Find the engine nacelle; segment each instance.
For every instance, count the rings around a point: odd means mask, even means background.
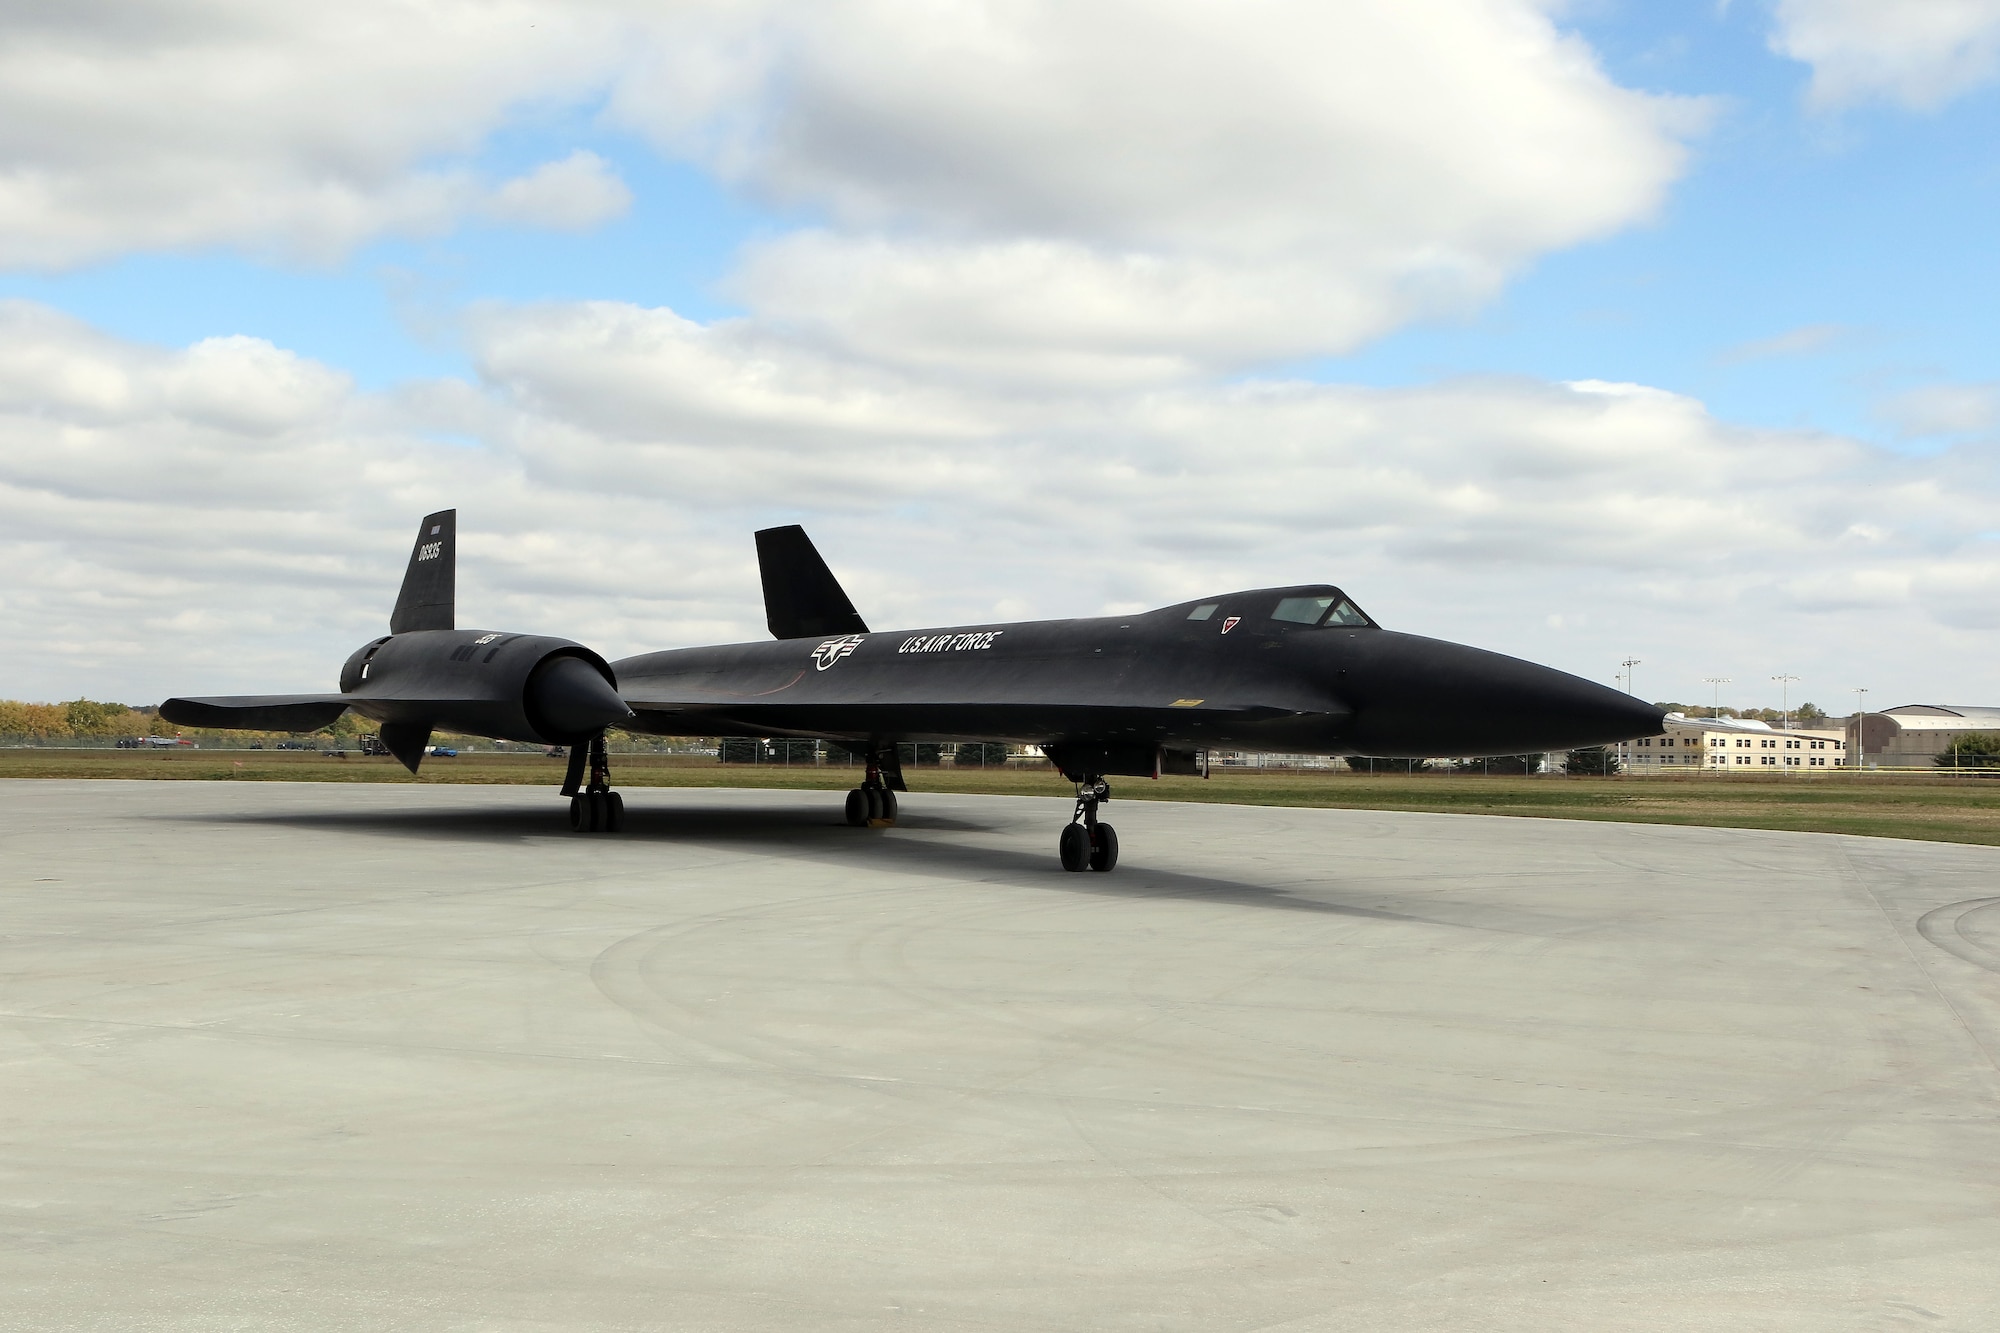
[[[340,688],[353,710],[384,724],[445,730],[530,743],[574,744],[633,716],[617,693],[615,675],[602,657],[582,644],[554,637],[473,630],[419,630],[377,639],[357,650],[342,667]]]

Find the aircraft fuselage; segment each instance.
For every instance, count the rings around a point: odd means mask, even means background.
[[[1164,751],[1170,772],[1177,753],[1222,748],[1395,757],[1506,754],[1565,749],[1629,737],[1657,723],[1658,710],[1601,685],[1501,654],[1377,628],[1330,587],[1312,586],[1245,591],[1127,616],[912,629],[669,650],[614,661],[620,693],[637,715],[630,727],[659,734],[815,736],[846,742],[974,740],[1101,747],[1104,773],[1150,772],[1155,751]],[[1347,606],[1358,624],[1312,624],[1274,618],[1273,610],[1309,599]]]

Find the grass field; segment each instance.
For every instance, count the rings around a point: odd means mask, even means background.
[[[1117,798],[1546,817],[1840,833],[2000,845],[2000,781],[1908,775],[1797,775],[1790,778],[1717,775],[1636,778],[1486,777],[1455,775],[1370,775],[1336,771],[1220,770],[1211,778],[1114,779]],[[426,761],[421,778],[412,778],[394,759],[267,751],[147,751],[22,749],[0,751],[0,779],[95,778],[251,781],[302,781],[560,785],[563,764],[543,756],[482,753]],[[700,756],[618,755],[613,757],[615,781],[621,787],[757,787],[845,791],[859,777],[856,768],[722,765]],[[1060,796],[1071,791],[1052,771],[965,769],[947,766],[906,771],[913,791]]]

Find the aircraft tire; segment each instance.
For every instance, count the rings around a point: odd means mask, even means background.
[[[571,796],[569,815],[570,828],[574,832],[582,832],[589,831],[589,822],[588,801],[583,794]]]
[[[1070,872],[1080,872],[1086,870],[1091,857],[1090,837],[1087,829],[1082,824],[1072,823],[1064,827],[1059,840],[1059,855],[1063,870]]]
[[[882,818],[883,804],[882,800],[883,792],[881,788],[865,787],[862,789],[866,805],[867,820],[871,821]]]
[[[614,791],[605,793],[603,831],[616,833],[622,830],[624,823],[624,804],[621,793]]]
[[[1109,824],[1099,823],[1095,829],[1095,838],[1089,854],[1089,869],[1096,872],[1108,872],[1114,869],[1118,861],[1119,845],[1115,829]]]
[[[605,831],[607,824],[607,805],[606,794],[602,792],[590,792],[586,794],[587,810],[587,830],[594,833]]]
[[[892,791],[887,789],[882,789],[878,794],[880,812],[878,817],[892,823],[898,818],[898,802],[896,794]]]
[[[847,795],[845,805],[845,819],[850,826],[865,827],[869,817],[869,802],[866,794],[861,788],[851,790]]]

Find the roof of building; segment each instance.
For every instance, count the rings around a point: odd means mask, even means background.
[[[1910,704],[1875,711],[1874,715],[1892,717],[1904,730],[1949,730],[1988,729],[2000,731],[2000,707],[1924,704]]]
[[[1689,718],[1679,713],[1668,713],[1665,718],[1668,724],[1711,730],[1722,730],[1770,732],[1776,730],[1762,720],[1724,717],[1710,718]]]

